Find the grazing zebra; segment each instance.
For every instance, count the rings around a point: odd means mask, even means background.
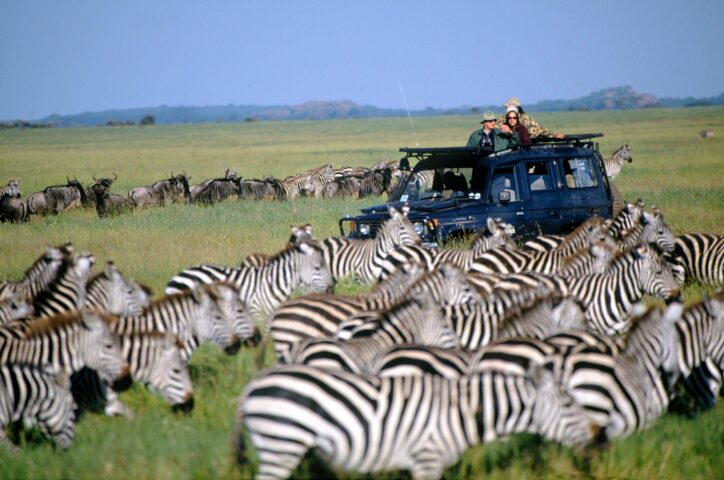
[[[193,390],[187,364],[182,352],[184,345],[171,333],[148,332],[119,336],[121,349],[128,362],[131,376],[134,381],[143,383],[154,393],[161,395],[167,403],[171,405],[174,411],[190,411],[194,405]],[[109,416],[117,415],[132,416],[131,410],[118,399],[118,395],[92,370],[83,369],[72,376],[72,391],[80,410],[102,411]]]
[[[118,317],[112,327],[113,332],[119,335],[129,335],[147,332],[169,332],[177,336],[185,346],[183,352],[187,360],[202,341],[216,343],[228,354],[235,354],[239,351],[241,343],[230,320],[224,315],[217,301],[220,296],[216,292],[216,285],[207,286],[198,286],[192,290],[176,294],[168,295],[152,303],[144,311],[141,315],[124,317]]]
[[[41,291],[45,290],[52,281],[54,281],[65,257],[71,255],[73,251],[73,246],[69,243],[56,247],[46,246],[44,254],[36,260],[26,272],[23,280],[16,282],[8,281],[0,282],[0,300],[10,297],[17,293],[31,300],[37,296]]]
[[[103,272],[96,275],[88,282],[85,307],[102,311],[116,315],[123,316],[139,315],[150,303],[151,293],[150,289],[131,280],[126,280],[111,261],[108,261]]]
[[[300,341],[306,338],[328,338],[336,335],[341,324],[354,316],[363,312],[385,310],[401,300],[411,285],[419,279],[424,272],[415,264],[404,266],[395,272],[391,276],[375,285],[369,294],[350,296],[342,296],[331,294],[310,294],[286,301],[276,309],[270,319],[270,335],[273,340],[277,358],[281,361],[289,361],[289,351]]]
[[[676,324],[679,347],[678,369],[685,388],[700,405],[706,408],[712,408],[715,404],[724,379],[724,292],[720,292],[711,298],[706,298],[685,308],[680,319]]]
[[[724,285],[724,236],[710,234],[690,233],[681,235],[676,238],[674,250],[671,254],[672,261],[676,265],[683,267],[685,276],[701,283],[720,286]]]
[[[645,293],[667,300],[678,300],[680,293],[679,287],[668,265],[653,248],[646,244],[619,254],[609,265],[609,273],[599,274],[591,274],[578,277],[566,277],[567,293],[586,306],[586,318],[590,329],[609,335],[614,335],[625,331],[630,325],[629,315],[634,304],[642,300]]]
[[[77,254],[73,257],[66,257],[58,272],[56,279],[43,291],[34,298],[33,303],[37,316],[42,317],[67,312],[79,311],[84,307],[86,300],[86,287],[95,258],[92,254],[84,252]]]
[[[29,317],[34,316],[34,310],[32,304],[25,298],[19,294],[2,300],[0,300],[0,325],[3,325],[12,321]]]
[[[116,336],[110,330],[109,319],[99,313],[87,311],[79,313],[69,313],[23,322],[12,322],[0,327],[0,364],[23,363],[39,366],[49,366],[55,371],[71,374],[85,367],[97,370],[101,377],[109,381],[116,379],[126,380],[128,376],[128,363],[123,359]]]
[[[607,231],[607,224],[601,217],[593,216],[580,225],[572,232],[565,236],[555,235],[540,235],[535,238],[525,242],[523,246],[523,250],[536,251],[544,251],[556,249],[556,250],[570,254],[578,250],[589,246],[601,240],[608,241],[616,241]]]
[[[471,267],[475,259],[487,251],[494,248],[502,248],[517,250],[517,246],[505,228],[506,224],[501,221],[497,221],[489,217],[487,221],[487,229],[486,234],[479,234],[474,237],[469,249],[432,249],[416,245],[402,245],[394,249],[386,258],[382,264],[381,271],[379,278],[384,279],[397,269],[401,265],[409,263],[418,263],[425,266],[426,270],[431,270],[441,263],[445,262],[454,264],[466,271]]]
[[[405,205],[399,211],[393,207],[388,208],[389,219],[385,220],[380,226],[374,239],[351,239],[344,237],[330,237],[322,240],[321,245],[326,262],[334,279],[338,280],[353,274],[356,281],[366,284],[376,281],[381,275],[383,263],[388,255],[396,248],[402,245],[420,245],[421,240],[407,216],[410,208]]]
[[[288,478],[309,449],[314,449],[330,465],[345,471],[368,473],[395,470],[409,470],[413,478],[440,478],[445,468],[457,462],[461,454],[472,446],[520,432],[537,433],[548,439],[572,446],[582,446],[593,442],[596,430],[584,413],[545,371],[537,369],[538,375],[514,376],[488,372],[454,381],[435,376],[383,378],[317,369],[309,366],[283,366],[266,372],[249,383],[239,399],[234,435],[236,460],[241,465],[248,461],[243,429],[247,432],[259,460],[257,478]]]
[[[249,309],[254,316],[266,321],[275,308],[284,301],[300,286],[319,292],[326,291],[334,284],[321,251],[315,242],[303,242],[297,245],[290,246],[268,259],[266,263],[257,267],[243,265],[239,268],[229,268],[206,265],[190,268],[174,276],[167,285],[165,293],[170,294],[190,289],[199,284],[207,284],[220,281],[232,283],[240,289],[240,299]]]
[[[611,157],[604,158],[604,163],[607,176],[612,180],[616,178],[620,173],[625,163],[626,162],[631,163],[633,159],[628,144],[625,144],[615,150]]]
[[[0,443],[8,446],[12,454],[19,450],[7,437],[5,428],[17,422],[26,428],[36,426],[59,447],[65,449],[71,445],[75,435],[75,403],[67,385],[67,376],[50,373],[39,367],[27,365],[0,365]]]
[[[372,334],[353,338],[348,341],[312,338],[300,342],[290,354],[291,359],[290,363],[304,364],[322,368],[343,370],[356,373],[360,373],[364,371],[368,362],[379,353],[395,345],[407,343],[454,348],[459,345],[457,338],[439,305],[427,296],[409,298],[397,304],[383,313],[376,322],[376,327]]]

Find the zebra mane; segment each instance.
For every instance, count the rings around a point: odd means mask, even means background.
[[[289,244],[283,249],[269,256],[267,261],[265,265],[269,265],[267,264],[278,261],[287,257],[296,251],[301,251],[300,247],[303,243],[314,249],[321,252],[321,249],[316,241],[312,240],[304,240],[296,244]]]
[[[24,333],[26,338],[30,339],[42,336],[47,333],[56,332],[62,330],[76,330],[82,325],[83,319],[83,314],[78,312],[67,312],[56,315],[35,319],[25,324],[27,329]],[[92,310],[92,314],[109,326],[114,322],[115,317],[109,314],[96,310]]]
[[[560,245],[556,248],[559,250],[565,249],[568,244],[575,242],[578,237],[584,236],[586,232],[594,228],[601,227],[604,222],[602,218],[597,216],[591,217],[563,238]]]
[[[192,297],[193,293],[193,290],[184,290],[179,292],[166,295],[162,297],[152,301],[147,308],[148,311],[168,302],[172,299],[179,299],[184,300]]]

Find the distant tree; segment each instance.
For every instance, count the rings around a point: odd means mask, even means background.
[[[151,115],[146,115],[140,120],[140,124],[141,126],[148,125],[154,125],[155,123],[155,117]]]

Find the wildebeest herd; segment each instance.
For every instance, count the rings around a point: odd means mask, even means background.
[[[232,447],[240,465],[247,464],[251,448],[257,452],[259,477],[287,478],[311,449],[333,468],[356,472],[408,470],[414,478],[437,478],[469,447],[526,431],[578,449],[628,435],[649,427],[677,398],[709,408],[717,403],[724,371],[724,292],[682,303],[681,287],[689,280],[721,287],[724,283],[724,238],[695,232],[675,237],[659,211],[638,200],[609,220],[593,217],[567,236],[541,236],[519,247],[510,238],[503,223],[492,218],[466,249],[426,249],[403,210],[391,209],[372,240],[335,237],[315,240],[310,224],[293,228],[287,244],[274,255],[252,254],[237,267],[201,265],[185,269],[168,281],[164,295],[152,301],[150,290],[122,275],[111,262],[94,275],[92,253],[75,251],[71,244],[48,248],[20,280],[0,284],[0,421],[2,428],[17,421],[36,425],[60,447],[70,447],[79,410],[132,415],[117,394],[132,380],[144,383],[178,410],[193,408],[193,388],[186,364],[200,342],[212,342],[229,354],[258,345],[258,359],[272,343],[278,362],[248,383],[239,397]],[[166,186],[134,188],[131,201],[163,203],[177,197]],[[336,280],[347,278],[372,286],[368,293],[348,296],[333,293]],[[645,294],[667,301],[667,308],[642,306]],[[311,292],[291,298],[299,288]]]
[[[111,192],[111,188],[118,176],[97,178],[93,175],[93,183],[84,187],[79,180],[67,178],[66,184],[49,186],[22,199],[20,192],[19,181],[11,179],[0,191],[0,221],[19,222],[27,221],[31,215],[56,215],[75,208],[94,207],[99,217],[106,217],[130,211],[134,209],[168,205],[172,203],[184,203],[213,204],[229,200],[283,200],[304,197],[328,198],[339,197],[363,198],[367,196],[389,193],[393,178],[398,176],[398,162],[381,161],[371,167],[344,167],[335,169],[329,164],[281,179],[270,177],[264,179],[246,178],[239,176],[234,168],[226,169],[223,177],[209,179],[197,184],[190,184],[191,177],[184,172],[157,181],[150,185],[133,188],[125,195]]]

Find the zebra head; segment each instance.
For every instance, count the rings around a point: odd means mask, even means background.
[[[674,276],[670,266],[653,247],[647,244],[643,244],[634,249],[635,262],[641,265],[639,278],[644,292],[658,297],[668,302],[673,301],[680,301],[680,290],[679,285]]]
[[[399,210],[392,207],[387,208],[390,218],[381,224],[377,237],[378,241],[384,243],[389,250],[401,245],[421,245],[421,240],[412,223],[407,217],[409,210],[409,206],[405,205]]]
[[[108,261],[103,272],[94,277],[88,284],[88,291],[89,303],[95,302],[95,295],[103,294],[105,305],[94,305],[94,306],[114,315],[125,316],[133,316],[142,314],[144,310],[150,303],[150,290],[134,281],[125,279],[112,262]]]
[[[234,332],[231,325],[208,290],[202,284],[193,289],[191,293],[191,297],[198,307],[197,314],[193,316],[191,328],[193,336],[202,342],[211,342],[218,345],[228,354],[236,354],[240,348],[241,343],[238,336]]]
[[[588,412],[571,397],[564,387],[557,379],[554,374],[542,366],[531,364],[525,376],[530,378],[535,388],[535,397],[531,421],[534,431],[545,438],[570,447],[584,447],[592,444],[602,439],[603,431],[592,419]]]
[[[652,214],[644,211],[642,214],[641,221],[644,227],[643,229],[642,240],[651,243],[655,243],[665,252],[670,253],[675,250],[676,240],[670,227],[664,222],[663,217],[659,209],[652,205]]]
[[[231,326],[234,332],[245,345],[250,346],[255,346],[259,343],[261,336],[249,310],[239,297],[239,290],[234,284],[223,282],[216,282],[206,287],[219,308]]]
[[[24,295],[15,293],[13,296],[0,301],[0,325],[15,320],[34,316],[34,309],[32,304]]]
[[[20,177],[17,180],[9,179],[7,186],[1,189],[3,195],[12,198],[20,198],[21,194],[19,185],[20,181]]]
[[[463,270],[452,264],[448,263],[441,263],[437,269],[422,276],[411,288],[412,294],[416,296],[424,294],[436,301],[439,306],[443,308],[449,306],[470,303],[479,303],[483,301],[482,297],[473,284],[472,284]]]
[[[299,280],[304,287],[315,292],[328,292],[334,285],[334,280],[326,263],[324,257],[322,250],[317,246],[315,242],[302,241],[295,248],[297,261],[295,266],[298,270]]]
[[[118,338],[111,331],[109,325],[110,321],[100,312],[85,310],[80,313],[81,336],[79,344],[79,352],[87,367],[96,370],[101,378],[107,381],[125,382],[130,379],[129,366],[121,351]]]
[[[151,368],[147,384],[150,390],[161,395],[167,403],[173,406],[174,411],[182,411],[187,412],[193,409],[194,404],[192,383],[189,375],[188,366],[183,354],[184,345],[172,333],[166,333],[153,340],[159,342],[157,356],[150,362]]]
[[[500,219],[495,220],[491,217],[487,218],[486,235],[477,235],[470,246],[477,256],[493,248],[499,247],[503,247],[511,249],[518,249],[511,235],[506,230],[507,225]]]
[[[444,310],[435,300],[424,294],[419,294],[412,298],[412,302],[401,302],[405,311],[401,312],[397,309],[396,316],[402,320],[399,328],[406,329],[410,339],[409,343],[426,346],[446,348],[460,348],[460,341],[452,326]]]

